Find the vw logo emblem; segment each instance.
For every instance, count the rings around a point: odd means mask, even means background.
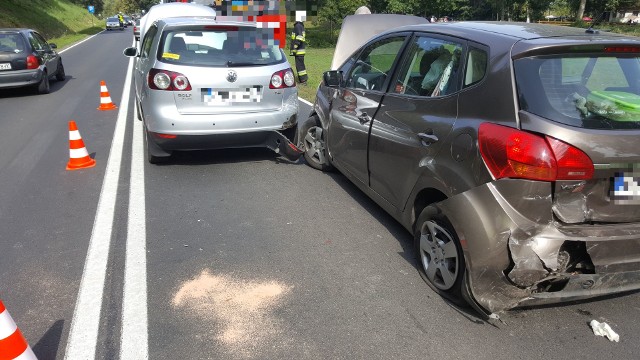
[[[230,82],[235,82],[237,79],[237,73],[234,71],[232,70],[228,72],[226,79]]]

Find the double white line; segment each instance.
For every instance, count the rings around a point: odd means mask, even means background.
[[[125,134],[132,75],[133,59],[130,59],[110,152],[99,200],[88,250],[75,308],[64,359],[75,360],[89,360],[95,358],[98,338],[105,282],[113,225]],[[127,234],[121,330],[120,359],[148,359],[148,344],[146,252],[146,227],[144,177],[144,162],[142,138],[142,122],[133,120],[133,133]]]

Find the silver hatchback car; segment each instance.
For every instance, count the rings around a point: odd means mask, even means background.
[[[296,134],[298,106],[297,89],[293,73],[283,51],[276,45],[266,39],[262,30],[256,27],[256,23],[217,21],[213,18],[176,17],[157,20],[145,33],[140,50],[135,47],[125,49],[125,55],[138,57],[134,73],[135,90],[139,118],[144,121],[149,162],[156,163],[171,155],[173,150],[190,150],[253,147],[266,147],[292,159],[297,159],[301,154],[291,142]]]

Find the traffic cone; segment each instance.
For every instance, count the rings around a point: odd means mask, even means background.
[[[0,299],[0,360],[12,360],[16,359],[25,360],[38,360],[24,337]]]
[[[79,132],[76,124],[74,120],[70,120],[69,123],[69,143],[70,147],[69,151],[70,155],[70,159],[66,167],[67,170],[76,170],[78,169],[94,167],[96,163],[96,161],[90,157]]]
[[[100,85],[100,106],[96,109],[101,110],[112,110],[117,108],[117,107],[112,101],[109,93],[107,89],[106,84],[104,80],[101,80]]]

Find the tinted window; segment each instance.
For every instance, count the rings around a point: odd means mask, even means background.
[[[522,109],[543,117],[569,125],[593,129],[615,129],[640,128],[640,84],[637,80],[640,76],[640,58],[631,56],[614,56],[610,55],[594,56],[567,56],[525,57],[514,62],[520,105]]]
[[[453,93],[458,89],[456,77],[459,68],[462,45],[458,43],[424,36],[419,36],[413,40],[404,58],[402,67],[398,74],[395,87],[391,91],[402,94],[425,96],[441,96]]]
[[[266,41],[262,43],[262,32],[255,28],[227,27],[207,27],[206,29],[190,30],[172,30],[164,32],[161,44],[158,50],[158,59],[166,63],[208,66],[245,66],[270,65],[283,62],[285,58],[278,45],[269,45]]]
[[[43,44],[39,41],[37,40],[33,34],[34,33],[29,33],[28,36],[29,41],[31,45],[34,50],[44,50]]]
[[[50,50],[50,48],[48,44],[44,38],[39,34],[37,33],[33,33],[34,36],[41,45],[43,49],[48,50]]]
[[[19,53],[24,52],[25,48],[23,39],[21,35],[17,33],[9,33],[11,34],[4,33],[0,33],[0,52],[4,52]]]
[[[382,87],[398,55],[405,40],[405,37],[394,37],[384,39],[376,42],[366,47],[358,57],[347,78],[346,87],[372,90],[383,91]]]
[[[488,57],[486,52],[478,49],[473,48],[469,50],[467,57],[467,63],[464,80],[464,87],[470,86],[482,80],[486,74],[487,62]]]

